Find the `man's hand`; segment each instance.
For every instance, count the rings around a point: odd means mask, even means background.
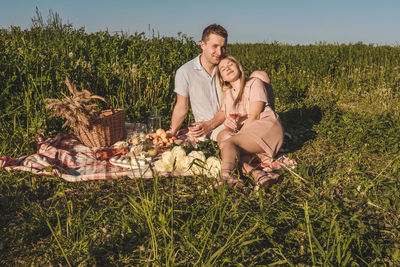
[[[268,75],[265,71],[257,70],[253,72],[252,72],[249,78],[257,78],[263,81],[264,83],[269,84],[270,84],[270,79]]]
[[[214,117],[214,118],[208,121],[204,121],[192,123],[193,126],[197,125],[197,127],[188,126],[192,128],[191,132],[194,137],[200,137],[205,135],[212,131],[215,128],[222,124],[225,118],[224,111],[221,110],[217,112],[217,113]]]
[[[211,119],[210,121],[206,121],[191,123],[193,124],[189,127],[191,132],[194,137],[199,137],[203,136],[207,134],[212,130],[213,130],[212,123]]]

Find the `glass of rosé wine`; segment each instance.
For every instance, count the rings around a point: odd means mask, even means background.
[[[229,115],[237,124],[242,116],[243,115],[239,112],[241,111],[240,103],[235,104],[237,105],[233,105],[230,111]],[[239,130],[238,124],[236,128],[236,129],[233,130],[232,135],[233,135],[239,132],[240,128]]]

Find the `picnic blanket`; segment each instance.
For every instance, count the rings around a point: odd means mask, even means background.
[[[82,144],[74,135],[66,133],[59,133],[56,137],[45,140],[39,147],[38,152],[32,155],[24,156],[16,159],[6,156],[0,157],[0,166],[9,171],[14,170],[21,170],[43,175],[53,175],[58,176],[70,182],[86,181],[93,180],[104,180],[120,178],[126,176],[131,177],[152,178],[153,174],[150,168],[144,170],[138,169],[133,170],[116,166],[112,164],[107,160],[98,160],[95,155],[97,149],[88,147]]]
[[[97,148],[90,148],[84,145],[77,139],[75,135],[67,133],[59,133],[53,138],[49,138],[39,144],[38,152],[34,154],[25,156],[15,159],[8,156],[0,157],[0,166],[8,171],[15,170],[26,171],[42,175],[53,175],[58,176],[70,182],[97,180],[106,180],[124,177],[151,179],[156,174],[162,176],[169,176],[173,175],[177,176],[184,175],[189,175],[184,173],[158,172],[154,169],[148,167],[144,169],[128,169],[111,164],[108,160],[103,160],[95,154],[100,150]],[[281,154],[277,159],[263,160],[261,165],[265,171],[270,172],[284,168],[292,168],[296,166],[296,162]]]

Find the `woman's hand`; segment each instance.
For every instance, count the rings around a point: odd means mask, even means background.
[[[232,131],[236,131],[240,129],[241,124],[239,123],[239,119],[234,119],[229,116],[227,116],[224,122],[224,125],[228,128],[232,129]]]

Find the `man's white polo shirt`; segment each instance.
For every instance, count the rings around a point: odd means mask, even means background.
[[[191,108],[196,122],[203,121],[207,121],[212,119],[220,109],[222,100],[220,87],[218,82],[216,79],[216,68],[214,68],[212,75],[209,75],[200,63],[200,55],[181,66],[176,72],[175,81],[175,92],[185,97],[188,97],[190,102]]]

